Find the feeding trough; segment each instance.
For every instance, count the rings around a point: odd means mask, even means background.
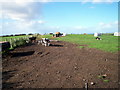
[[[2,50],[0,50],[1,51],[5,51],[9,50],[10,46],[10,43],[6,41],[2,41],[1,43],[0,41],[0,45],[2,48]]]
[[[63,35],[63,34],[59,32],[55,32],[57,33],[53,34],[53,37],[59,37]]]

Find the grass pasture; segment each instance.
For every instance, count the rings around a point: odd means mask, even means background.
[[[0,37],[0,41],[9,41],[11,39],[17,39],[22,38],[26,38],[30,35],[26,35],[24,36],[16,36],[4,37]]]
[[[118,52],[116,51],[120,50],[120,41],[119,43],[120,37],[115,36],[111,35],[107,34],[109,35],[104,35],[100,36],[102,40],[96,40],[94,36],[93,35],[89,35],[77,34],[70,34],[64,37],[58,37],[53,39],[64,41],[70,42],[82,45],[89,45],[86,47],[91,48],[95,48],[109,52]],[[44,37],[50,38],[51,40],[51,35],[45,35]],[[80,48],[84,48],[84,46],[80,46]]]
[[[116,51],[120,50],[120,41],[119,43],[120,37],[114,36],[110,34],[105,34],[101,36],[100,36],[102,40],[96,40],[94,36],[92,35],[75,34],[68,34],[67,36],[63,37],[61,37],[53,38],[52,35],[39,35],[38,34],[37,39],[44,38],[46,38],[58,40],[69,42],[81,45],[89,45],[86,47],[91,48],[95,48],[109,52],[118,52]],[[23,41],[23,39],[27,39],[28,36],[12,36],[10,37],[0,37],[0,41],[9,41],[11,43],[12,47],[13,47],[17,46],[15,44],[17,43],[19,47],[19,44],[21,44],[23,43],[18,41]],[[79,48],[85,48],[85,46],[79,46]]]

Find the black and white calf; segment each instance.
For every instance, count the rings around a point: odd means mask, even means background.
[[[46,46],[50,46],[50,40],[47,38],[42,38],[42,40],[38,41],[38,44],[42,43],[41,44]]]
[[[96,37],[97,40],[103,40],[99,37]]]
[[[36,41],[36,37],[29,37],[29,42],[34,43]]]

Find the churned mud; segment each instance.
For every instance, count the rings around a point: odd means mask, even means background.
[[[57,41],[51,41],[51,46],[47,47],[40,45],[36,43],[31,45],[24,46],[17,48],[13,51],[10,51],[10,53],[2,58],[2,63],[3,73],[2,71],[3,79],[3,88],[83,88],[85,87],[85,83],[88,83],[88,88],[117,88],[118,86],[118,53],[113,53],[105,52],[100,50],[87,48],[87,46],[86,45],[82,45],[80,46],[85,46],[85,48],[78,48],[78,45],[66,42],[61,41],[55,42]],[[99,76],[101,76],[104,75],[103,79]],[[92,81],[95,84],[91,84]]]

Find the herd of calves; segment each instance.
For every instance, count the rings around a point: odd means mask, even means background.
[[[50,46],[50,40],[47,38],[41,38],[43,39],[36,42],[39,44],[41,44],[45,46]],[[33,37],[29,38],[30,41],[33,42],[36,40],[36,37]],[[103,40],[99,37],[96,37],[96,40]]]
[[[42,38],[42,40],[38,40],[37,43],[40,44],[41,44],[45,46],[50,46],[50,40],[47,38]],[[34,43],[36,41],[36,37],[30,37],[29,40],[30,42]]]
[[[47,38],[42,38],[42,39],[37,41],[38,44],[41,44],[45,46],[50,46],[50,41],[52,41]],[[8,42],[1,42],[0,44],[2,44],[2,51],[7,50],[10,48],[10,43]],[[32,43],[36,42],[36,37],[29,37],[29,40],[25,42],[28,43]],[[96,37],[96,40],[103,40],[99,37]],[[1,51],[1,50],[0,49],[0,51]]]
[[[10,47],[11,47],[10,42],[6,41],[2,41],[1,43],[0,41],[0,46],[3,48],[0,48],[0,51],[8,51]],[[40,44],[47,46],[50,46],[50,40],[47,38],[42,38],[42,40],[38,40],[37,43]],[[27,41],[25,42],[29,44],[30,43],[35,43],[36,41],[36,37],[29,37],[29,40],[25,40]]]

